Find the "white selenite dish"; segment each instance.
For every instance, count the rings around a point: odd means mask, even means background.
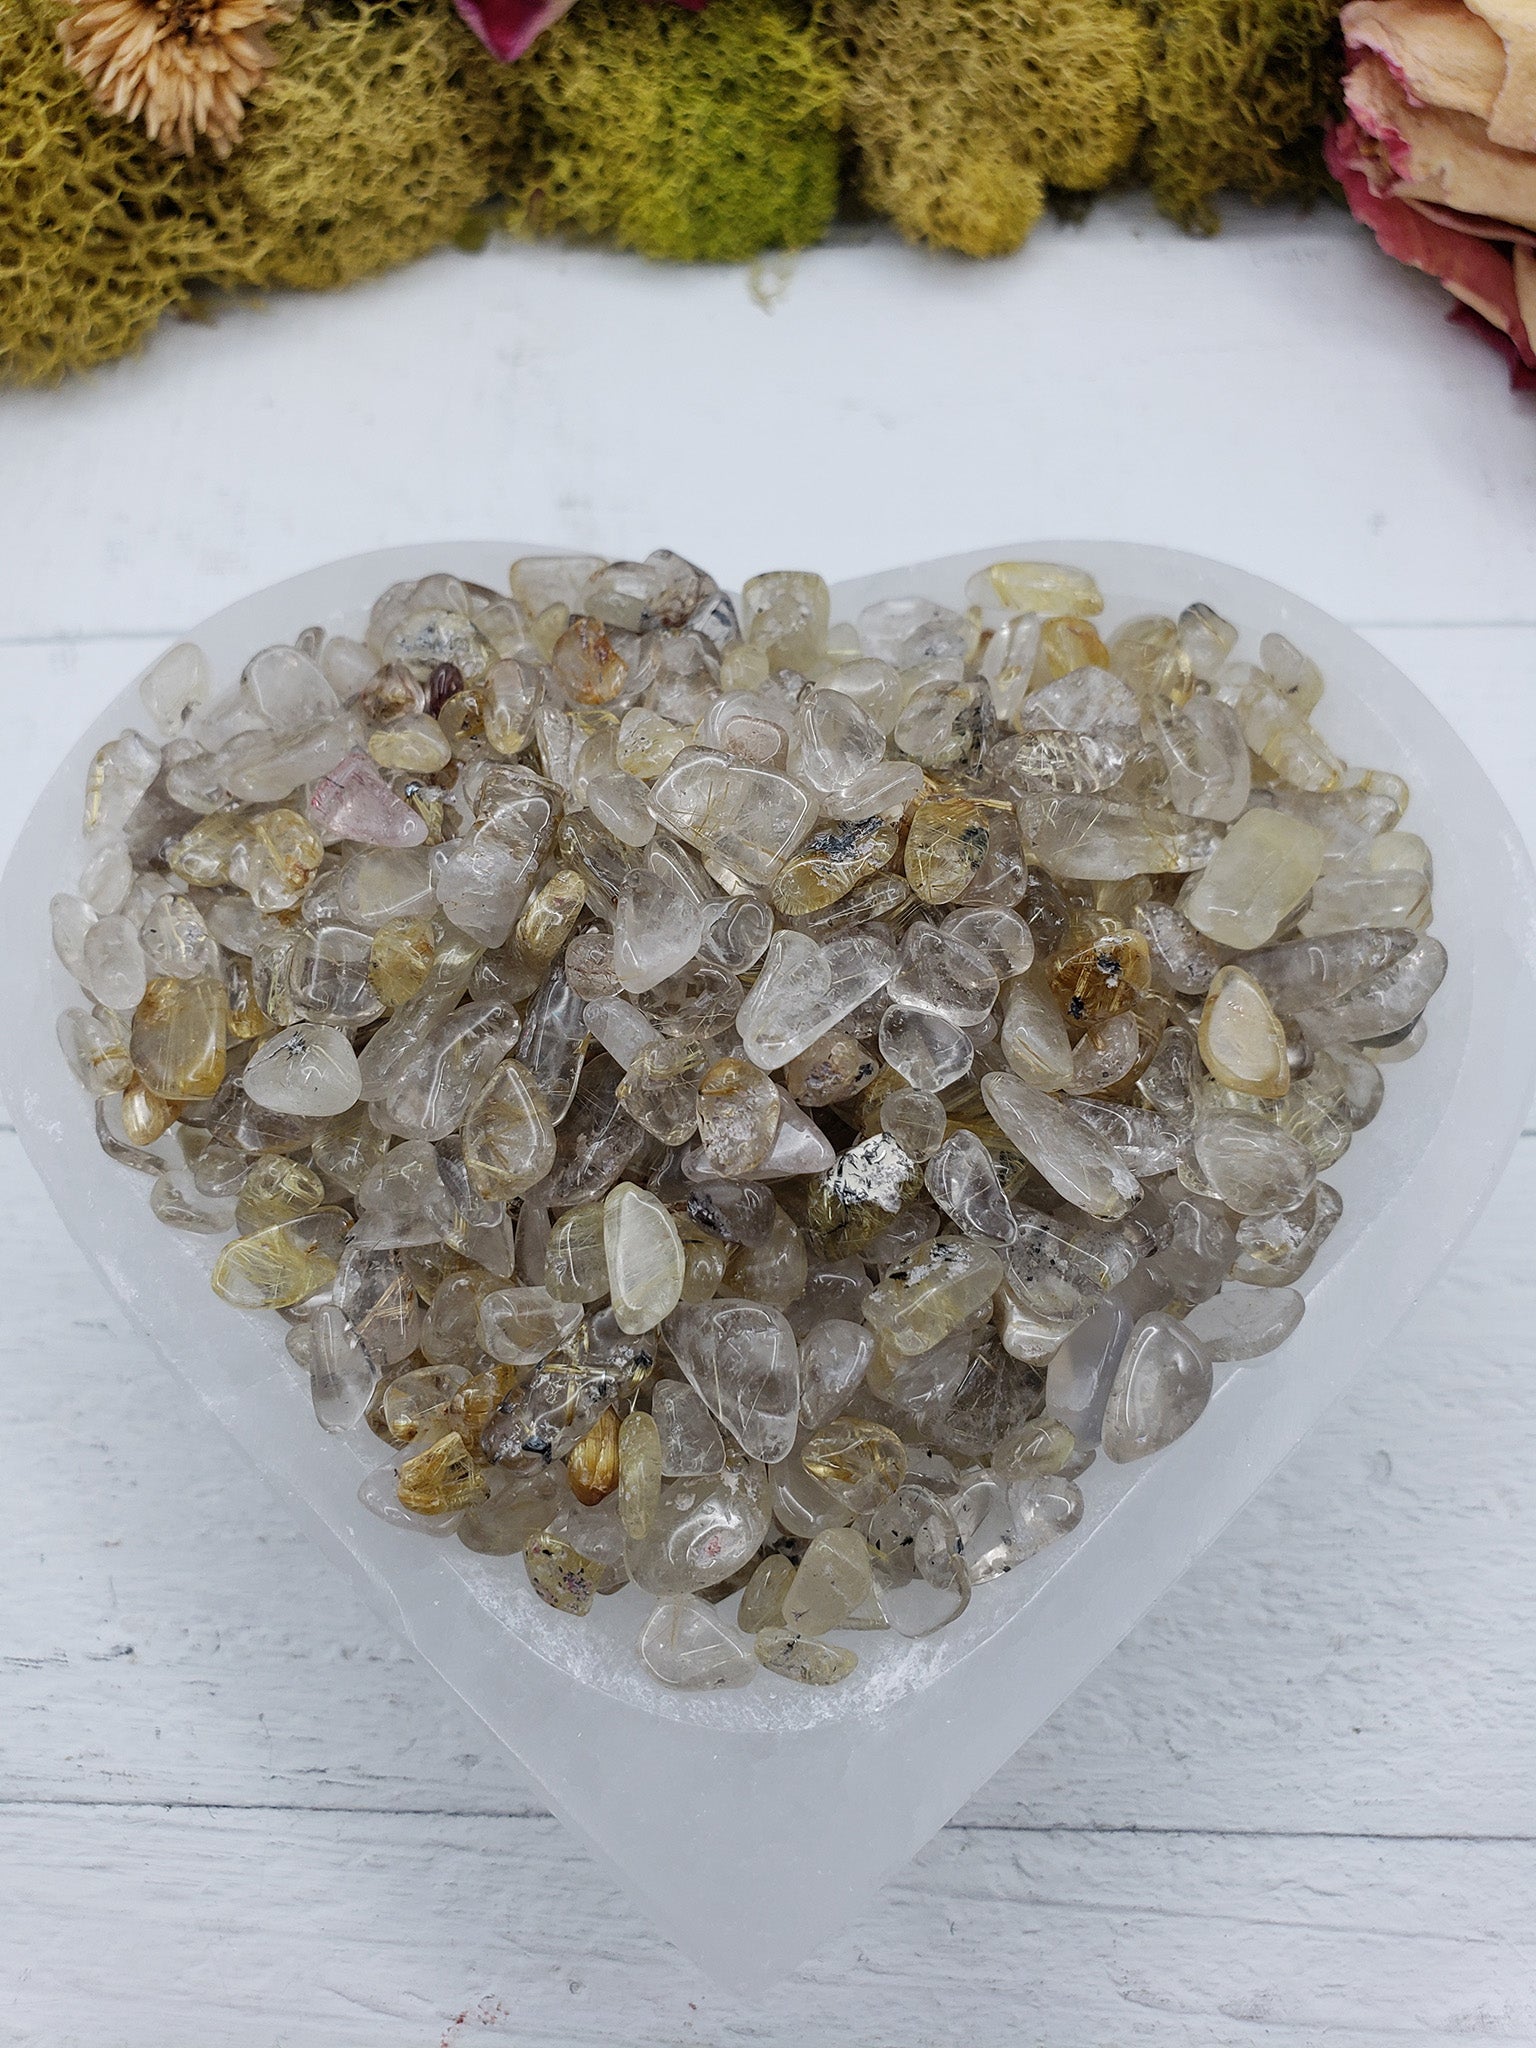
[[[78,994],[50,948],[48,898],[75,885],[84,854],[80,822],[86,768],[97,747],[127,725],[148,725],[134,681],[80,739],[29,816],[0,887],[9,1028],[0,1052],[0,1079],[27,1151],[70,1232],[148,1338],[381,1611],[508,1747],[671,1940],[728,1988],[757,1992],[830,1938],[1043,1722],[1206,1547],[1404,1319],[1472,1223],[1503,1169],[1536,1082],[1536,892],[1524,846],[1493,787],[1443,718],[1383,656],[1323,612],[1248,573],[1197,557],[1129,544],[1037,539],[834,585],[834,620],[885,597],[919,594],[958,608],[967,576],[999,558],[1068,561],[1093,571],[1107,599],[1103,625],[1204,599],[1241,628],[1238,657],[1254,659],[1261,634],[1280,631],[1320,664],[1328,685],[1314,722],[1347,761],[1400,773],[1413,790],[1408,821],[1435,857],[1435,931],[1449,949],[1449,974],[1430,1006],[1424,1050],[1387,1070],[1383,1110],[1327,1176],[1344,1198],[1343,1218],[1304,1280],[1306,1318],[1278,1352],[1251,1365],[1218,1367],[1214,1398],[1196,1427],[1165,1451],[1126,1468],[1098,1459],[1080,1481],[1087,1509],[1078,1530],[974,1595],[961,1619],[926,1641],[860,1632],[858,1671],[840,1687],[809,1689],[764,1673],[739,1692],[668,1692],[637,1661],[634,1642],[652,1601],[631,1585],[578,1619],[543,1606],[515,1558],[491,1558],[386,1525],[357,1504],[358,1485],[387,1451],[363,1424],[344,1437],[321,1432],[277,1316],[233,1310],[207,1284],[217,1243],[164,1227],[149,1210],[150,1179],[107,1160],[94,1137],[93,1107],[57,1049],[55,1018]],[[470,542],[381,550],[309,572],[237,603],[193,630],[223,690],[253,653],[313,625],[356,634],[387,584],[444,569],[497,588],[527,544]]]

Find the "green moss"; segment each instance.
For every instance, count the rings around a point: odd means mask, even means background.
[[[507,175],[512,224],[527,231],[609,239],[656,259],[741,261],[768,247],[803,247],[823,235],[837,206],[840,77],[810,29],[804,11],[785,0],[714,0],[704,14],[646,0],[584,0],[545,34],[514,70],[522,114]]]
[[[1047,185],[1078,191],[1097,190],[1125,171],[1141,134],[1143,81],[1152,41],[1137,8],[1111,0],[821,0],[822,28],[848,67],[848,118],[861,196],[911,238],[980,256],[1002,254],[1018,246],[1041,215]]]
[[[246,274],[250,249],[238,209],[209,165],[168,158],[136,129],[95,111],[86,88],[65,63],[55,33],[63,9],[52,0],[4,0],[0,7],[0,379],[40,383],[114,358],[137,347],[168,309],[185,300],[190,278],[209,275],[231,283]]]
[[[1182,224],[1209,233],[1219,224],[1212,200],[1222,189],[1243,192],[1259,200],[1315,197],[1329,187],[1321,158],[1321,132],[1337,108],[1340,61],[1336,0],[1148,0],[1157,51],[1148,76],[1147,101],[1150,124],[1140,163],[1160,206]]]
[[[444,0],[354,0],[354,5],[311,11],[272,36],[283,62],[249,110],[241,143],[227,175],[263,249],[263,281],[304,288],[338,286],[412,259],[458,234],[469,211],[488,196],[505,124],[516,112],[498,93],[497,68]]]
[[[609,240],[656,258],[732,261],[817,240],[838,205],[839,152],[847,136],[855,202],[892,219],[907,237],[982,257],[1015,249],[1039,219],[1047,193],[1097,191],[1137,163],[1168,213],[1194,228],[1214,227],[1217,191],[1307,197],[1326,187],[1318,140],[1337,93],[1335,0],[715,0],[702,15],[654,0],[584,0],[515,66],[493,62],[442,0],[314,0],[277,37],[283,64],[249,108],[243,139],[227,166],[168,158],[136,128],[97,113],[56,44],[63,0],[0,0],[0,379],[43,381],[135,348],[164,314],[212,285],[339,286],[481,230],[495,200],[520,230]]]

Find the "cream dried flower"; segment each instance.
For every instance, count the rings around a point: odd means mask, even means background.
[[[147,134],[172,155],[191,156],[199,136],[206,136],[216,157],[226,159],[238,138],[246,99],[278,61],[262,30],[292,15],[294,0],[79,0],[59,29],[69,64],[88,82],[99,104],[112,115],[143,123]]]

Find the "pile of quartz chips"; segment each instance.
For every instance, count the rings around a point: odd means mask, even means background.
[[[666,550],[642,562],[526,558],[503,594],[441,574],[382,593],[359,640],[307,629],[217,694],[199,648],[173,648],[141,685],[157,739],[129,730],[97,753],[86,790],[84,873],[52,906],[57,952],[90,1001],[60,1019],[63,1050],[92,1097],[104,1150],[152,1176],[151,1206],[173,1228],[223,1236],[211,1283],[235,1307],[277,1311],[326,1430],[370,1429],[390,1450],[361,1496],[384,1519],[519,1565],[541,1599],[576,1616],[631,1580],[654,1600],[638,1653],[671,1686],[737,1685],[759,1668],[824,1685],[855,1669],[849,1631],[932,1632],[999,1576],[1079,1523],[1089,1464],[1143,1459],[1192,1429],[1221,1366],[1273,1351],[1303,1314],[1297,1283],[1341,1212],[1325,1174],[1381,1106],[1384,1066],[1416,1050],[1446,956],[1428,927],[1432,866],[1397,776],[1345,765],[1311,722],[1325,678],[1282,636],[1238,659],[1238,628],[1203,604],[1102,629],[1094,580],[1058,564],[999,562],[970,579],[963,613],[913,594],[834,624],[822,579],[794,571],[753,577],[739,602]]]

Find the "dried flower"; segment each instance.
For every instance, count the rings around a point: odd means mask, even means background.
[[[58,30],[70,64],[89,84],[99,105],[116,116],[143,124],[147,134],[172,155],[191,156],[199,135],[206,136],[216,157],[227,158],[238,138],[246,99],[279,61],[262,31],[268,26],[291,17],[293,0],[80,0]]]

